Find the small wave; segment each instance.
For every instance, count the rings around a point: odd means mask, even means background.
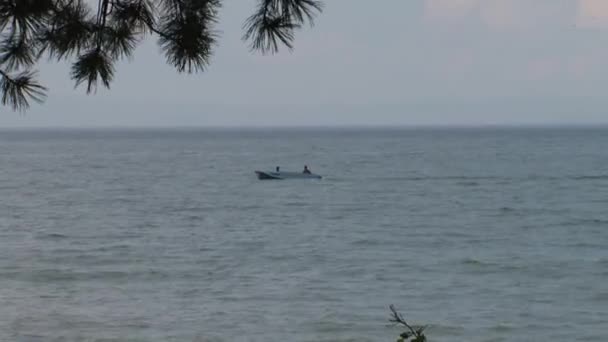
[[[93,169],[106,169],[107,167],[106,165],[96,164],[92,165],[90,165],[90,168]]]
[[[42,271],[32,272],[28,277],[29,280],[37,282],[64,282],[84,280],[105,279],[103,280],[112,279],[123,278],[127,276],[127,273],[115,271],[97,272],[79,272],[55,270],[40,270]]]
[[[592,296],[592,299],[593,301],[608,302],[608,292],[604,292],[602,293],[598,293]]]
[[[489,330],[496,332],[501,332],[501,333],[514,331],[515,330],[518,328],[512,325],[502,324],[496,324],[496,325],[489,327]]]
[[[90,249],[89,251],[92,252],[101,252],[118,251],[131,249],[134,246],[127,244],[119,243],[121,244],[108,245]]]
[[[479,260],[470,258],[464,258],[461,263],[465,265],[490,265]]]
[[[432,334],[448,336],[453,336],[460,335],[464,333],[465,329],[463,326],[457,326],[438,324],[432,324],[425,330],[428,331],[432,331]]]
[[[607,265],[608,267],[608,258],[601,258],[596,261],[596,262],[600,264],[601,265]]]
[[[68,238],[68,236],[63,234],[55,233],[49,233],[47,234],[43,234],[39,236],[42,239],[63,239]]]
[[[177,214],[184,213],[195,213],[204,212],[208,210],[209,208],[198,206],[184,206],[180,207],[166,207],[162,209],[170,213],[179,213]],[[234,208],[237,209],[239,208]]]
[[[508,272],[519,271],[525,268],[519,265],[498,263],[494,262],[484,261],[472,258],[466,258],[461,260],[460,264],[466,266],[471,272],[478,273],[493,273]]]
[[[596,243],[580,241],[578,242],[569,243],[565,245],[566,247],[577,248],[602,248],[605,246],[604,245],[600,243]]]
[[[479,186],[479,183],[474,181],[464,181],[466,182],[461,182],[457,183],[458,185],[467,186],[473,187],[474,186]]]
[[[204,216],[198,215],[189,215],[187,218],[188,221],[193,222],[204,221]]]
[[[574,176],[568,177],[569,179],[576,180],[608,180],[608,175],[582,175],[580,176]]]
[[[529,176],[516,177],[494,176],[420,176],[386,177],[380,177],[379,180],[396,181],[448,181],[477,182],[482,180],[491,181],[498,181],[502,183],[506,183],[514,181],[531,181],[552,180],[554,181],[567,179],[572,180],[608,180],[608,175],[590,175],[568,176],[531,175]]]
[[[103,271],[81,271],[59,270],[45,269],[25,274],[13,272],[16,277],[20,277],[24,276],[26,280],[43,283],[54,282],[65,282],[86,281],[101,280],[105,281],[118,280],[132,280],[136,279],[145,280],[163,280],[171,277],[168,273],[154,270],[138,271],[134,272],[105,270]]]
[[[476,183],[480,180],[512,180],[512,178],[499,177],[495,176],[406,176],[402,177],[382,177],[378,178],[379,180],[398,181],[461,181],[465,183],[469,182]]]
[[[307,202],[303,202],[295,201],[293,202],[288,202],[284,203],[285,206],[290,207],[306,207],[304,206],[311,204]]]
[[[386,242],[374,239],[359,239],[352,242],[351,243],[352,245],[359,246],[382,246],[386,244]]]
[[[469,181],[486,180],[510,180],[513,178],[509,178],[494,176],[443,176],[441,177],[430,177],[431,179],[446,180],[460,180],[464,181],[471,180]]]
[[[224,207],[229,210],[240,211],[257,210],[262,208],[264,207],[256,204],[250,204],[248,205],[229,205]],[[206,211],[210,209],[206,208],[202,208],[202,209],[198,211]],[[190,211],[194,211],[192,210],[187,210]]]
[[[588,219],[587,222],[594,224],[608,224],[608,219]]]
[[[338,322],[332,317],[324,316],[326,317],[322,317],[319,321],[309,323],[314,330],[323,333],[330,333],[348,331],[353,328],[352,323]],[[346,339],[342,341],[350,341],[350,339]]]
[[[458,231],[448,231],[444,233],[443,236],[447,238],[470,238],[472,235],[466,232]],[[473,243],[480,242],[482,241],[480,240],[471,240]],[[393,226],[391,225],[390,225],[391,227]]]
[[[551,180],[558,180],[561,178],[556,176],[555,176],[532,174],[534,175],[530,175],[524,178],[523,179],[531,181]]]
[[[608,219],[602,219],[593,218],[589,219],[577,219],[563,222],[558,225],[565,226],[579,226],[583,225],[600,226],[604,226],[608,225]]]

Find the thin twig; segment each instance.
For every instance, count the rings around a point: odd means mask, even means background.
[[[413,327],[408,324],[400,313],[395,309],[394,305],[390,305],[389,308],[390,309],[392,313],[392,318],[389,320],[394,323],[403,325],[403,326],[407,327],[414,336],[419,336],[419,334]]]

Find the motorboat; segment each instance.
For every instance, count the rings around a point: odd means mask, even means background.
[[[272,171],[255,171],[256,174],[259,180],[272,180],[295,179],[321,179],[321,176],[313,173],[294,172],[290,172],[278,171],[280,172]]]

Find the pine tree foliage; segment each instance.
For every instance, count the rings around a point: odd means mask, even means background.
[[[180,73],[202,72],[208,67],[219,37],[216,29],[223,0],[0,0],[0,95],[2,105],[20,111],[27,110],[31,101],[40,102],[45,100],[47,89],[37,81],[35,67],[42,57],[57,61],[68,60],[71,64],[70,76],[77,86],[84,85],[87,93],[95,92],[99,84],[109,88],[115,73],[115,64],[122,59],[131,58],[138,44],[147,37],[154,36],[168,64],[172,65]],[[292,50],[296,31],[305,25],[312,25],[315,18],[322,10],[322,2],[315,0],[256,0],[255,12],[245,20],[243,39],[250,44],[251,50],[263,53],[276,53],[282,45]]]

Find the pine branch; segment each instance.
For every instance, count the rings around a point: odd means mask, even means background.
[[[36,44],[24,35],[18,35],[20,36],[6,37],[4,41],[0,41],[0,65],[2,65],[8,70],[16,70],[23,67],[28,67],[32,65],[37,61],[38,57],[36,53]]]
[[[1,101],[2,105],[13,107],[13,110],[22,112],[29,108],[29,99],[39,103],[43,102],[46,97],[46,88],[37,83],[35,79],[36,73],[31,71],[25,71],[15,76],[11,76],[5,71],[0,68],[0,93],[2,96]]]
[[[278,52],[280,44],[286,46],[289,50],[293,50],[293,42],[295,38],[295,31],[308,21],[312,27],[316,14],[322,12],[322,6],[321,2],[313,0],[259,0],[257,11],[246,20],[243,26],[245,32],[242,39],[246,41],[250,41],[250,49],[253,51],[259,51],[264,54],[269,53],[273,54]]]
[[[190,73],[204,70],[209,65],[213,49],[217,40],[217,35],[213,28],[217,21],[218,14],[221,3],[217,0],[198,1],[194,0],[182,0],[179,4],[179,12],[170,11],[161,17],[159,26],[150,30],[159,34],[158,44],[165,54],[168,63],[172,65],[180,72],[186,72]]]
[[[97,89],[97,85],[99,81],[107,88],[109,88],[114,75],[114,71],[113,60],[109,55],[99,48],[95,48],[79,56],[76,62],[72,65],[71,76],[76,82],[76,86],[78,86],[82,83],[87,82],[87,94],[88,94]]]
[[[40,44],[39,55],[47,53],[50,58],[60,60],[67,58],[79,53],[83,50],[91,47],[92,43],[93,35],[96,29],[96,25],[92,19],[91,10],[82,0],[69,0],[69,3],[57,2],[48,21],[47,27],[38,33],[38,40]]]
[[[96,8],[91,0],[0,0],[0,70],[2,103],[22,112],[29,104],[29,100],[40,102],[44,99],[46,89],[35,81],[35,72],[27,71],[12,75],[18,70],[30,70],[44,54],[55,60],[76,59],[72,66],[71,75],[77,86],[87,82],[87,93],[93,92],[99,82],[108,88],[114,76],[114,65],[118,60],[131,57],[138,44],[149,34],[158,35],[158,43],[168,63],[176,68],[178,72],[193,72],[204,71],[210,63],[219,36],[215,28],[223,0],[98,0]],[[252,50],[274,53],[283,45],[292,50],[296,30],[307,23],[312,25],[315,17],[322,9],[321,2],[314,0],[258,0],[257,10],[244,24],[245,33],[242,39],[250,41]]]

